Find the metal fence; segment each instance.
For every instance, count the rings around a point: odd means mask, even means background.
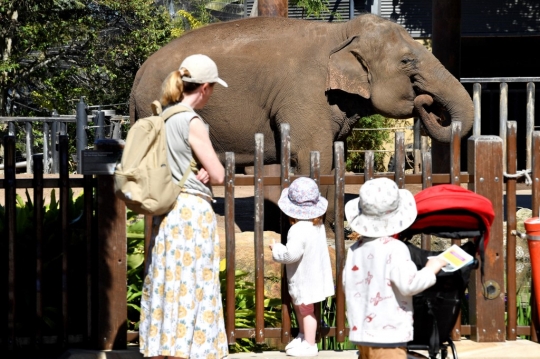
[[[7,124],[5,135],[17,136],[18,132],[24,133],[24,143],[18,143],[16,157],[16,168],[26,168],[25,173],[32,173],[33,167],[32,161],[34,153],[42,153],[44,163],[44,174],[59,173],[59,161],[58,140],[60,136],[70,133],[75,140],[75,152],[70,154],[70,160],[77,165],[77,173],[81,173],[80,167],[81,151],[92,147],[95,140],[108,138],[119,139],[125,134],[129,121],[127,116],[117,115],[115,110],[103,110],[101,106],[87,106],[82,98],[77,105],[74,115],[58,115],[54,110],[50,117],[0,117],[0,124]],[[41,139],[34,138],[34,131],[40,131]],[[4,168],[3,157],[0,163],[0,170]],[[108,107],[113,105],[102,105]]]

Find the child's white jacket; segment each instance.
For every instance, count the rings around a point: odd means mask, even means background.
[[[345,290],[349,331],[349,340],[354,343],[375,346],[379,344],[386,346],[393,344],[403,344],[413,340],[413,313],[412,296],[435,284],[436,278],[433,272],[425,268],[419,271],[411,260],[410,254],[405,244],[400,241],[389,237],[375,238],[364,238],[349,248],[343,273],[343,282]]]
[[[290,228],[288,233],[286,246],[280,243],[274,244],[272,252],[274,260],[280,263],[286,264],[286,269],[288,281],[288,289],[294,305],[317,303],[329,297],[334,295],[335,289],[332,274],[331,264],[324,225],[316,226],[310,221],[299,221]]]

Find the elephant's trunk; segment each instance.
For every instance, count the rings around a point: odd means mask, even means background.
[[[468,93],[458,81],[450,75],[447,80],[451,82],[456,82],[455,86],[447,86],[453,89],[453,93],[447,93],[441,94],[437,92],[424,93],[417,96],[414,101],[415,110],[421,119],[426,129],[431,137],[441,142],[448,143],[451,141],[451,128],[450,123],[454,121],[460,121],[462,124],[461,137],[465,136],[472,127],[474,118],[474,109],[472,101]]]

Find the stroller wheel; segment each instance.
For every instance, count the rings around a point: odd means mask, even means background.
[[[448,351],[446,347],[442,347],[441,350],[441,359],[447,359]]]

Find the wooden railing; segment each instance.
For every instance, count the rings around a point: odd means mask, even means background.
[[[42,179],[39,167],[41,158],[34,158],[34,179],[17,179],[15,175],[13,136],[5,138],[6,154],[6,170],[0,186],[5,192],[5,260],[8,264],[1,278],[5,278],[7,291],[2,300],[6,321],[0,329],[2,347],[11,352],[20,349],[21,330],[16,325],[18,315],[24,311],[35,312],[35,326],[31,327],[30,344],[37,349],[47,346],[46,341],[38,323],[43,312],[43,292],[47,290],[41,282],[43,267],[41,256],[45,240],[40,235],[40,211],[35,211],[35,243],[36,252],[34,264],[15,254],[16,242],[22,240],[16,236],[17,211],[15,201],[15,188],[34,188],[34,207],[43,208],[42,188],[60,188],[60,217],[58,227],[62,243],[61,294],[58,298],[61,304],[61,324],[56,331],[56,345],[64,348],[79,346],[97,349],[120,349],[126,346],[125,271],[125,227],[125,209],[111,193],[111,176],[104,175],[69,178],[67,171],[67,155],[64,151],[65,135],[60,138],[63,164],[58,178]],[[524,181],[516,171],[516,123],[509,122],[507,130],[507,176],[503,170],[503,140],[497,136],[474,136],[468,139],[468,173],[460,170],[460,123],[454,124],[449,173],[431,174],[431,155],[427,150],[422,153],[422,174],[405,174],[405,147],[403,133],[396,133],[396,171],[392,173],[374,173],[373,152],[366,152],[366,168],[363,174],[345,175],[344,145],[340,141],[334,144],[334,175],[320,175],[318,153],[312,152],[310,175],[322,186],[331,186],[335,192],[336,311],[336,326],[319,328],[319,338],[334,337],[342,343],[348,335],[345,314],[345,303],[341,277],[345,258],[344,208],[345,186],[360,185],[370,178],[385,177],[392,179],[403,189],[412,184],[427,187],[444,183],[463,185],[491,200],[496,214],[484,262],[485,276],[483,282],[478,270],[471,279],[469,289],[469,325],[457,324],[452,335],[457,340],[464,335],[481,342],[516,340],[517,336],[526,335],[538,342],[537,313],[533,310],[533,326],[517,326],[515,233],[516,227],[516,183]],[[266,328],[264,322],[264,261],[263,248],[264,188],[270,186],[287,187],[297,176],[291,175],[290,160],[289,126],[281,125],[281,176],[263,176],[263,136],[256,135],[254,176],[235,176],[234,153],[226,154],[225,209],[227,276],[226,292],[227,336],[231,344],[239,338],[255,338],[256,343],[262,343],[268,338],[280,338],[282,342],[287,343],[296,328],[291,328],[290,305],[284,279],[282,283],[282,328]],[[234,188],[245,185],[254,187],[254,270],[256,291],[255,327],[246,329],[234,327],[234,275],[235,269]],[[85,198],[83,228],[86,244],[81,258],[70,258],[68,246],[71,227],[67,214],[69,188],[84,187]],[[532,215],[538,217],[540,181],[540,132],[534,132],[532,139]],[[28,307],[17,289],[17,267],[35,266],[36,291]],[[73,300],[78,295],[69,290],[74,280],[84,282],[84,301]],[[84,270],[75,277],[69,265],[73,260],[85,263]],[[507,243],[504,247],[503,228],[503,196],[506,196]],[[84,312],[82,326],[73,326],[73,319]],[[429,236],[423,236],[422,247],[429,248]],[[282,233],[282,242],[286,241],[286,234]],[[504,260],[506,250],[506,270]]]

